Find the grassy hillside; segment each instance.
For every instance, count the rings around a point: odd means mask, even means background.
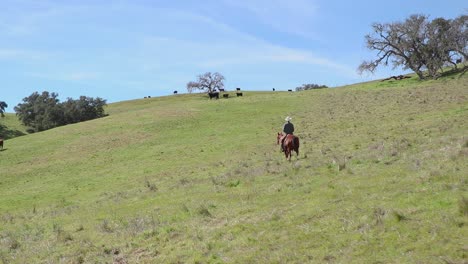
[[[0,138],[9,139],[27,134],[26,130],[27,128],[21,124],[16,115],[11,113],[6,113],[5,112],[4,117],[0,117]]]
[[[8,140],[0,156],[0,263],[328,263],[464,263],[467,259],[466,246],[468,211],[467,179],[468,169],[468,84],[466,76],[456,76],[436,81],[420,82],[413,79],[352,85],[348,87],[291,93],[281,92],[245,92],[243,97],[209,101],[200,95],[181,95],[123,102],[109,105],[107,117]],[[300,155],[287,162],[276,144],[276,136],[286,115],[292,116],[301,144]]]

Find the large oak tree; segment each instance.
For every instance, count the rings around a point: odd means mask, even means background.
[[[217,72],[214,73],[208,72],[207,73],[200,75],[197,76],[197,81],[192,81],[188,83],[187,84],[187,89],[189,93],[193,92],[196,89],[202,90],[206,90],[209,94],[217,89],[224,89],[224,83],[225,77],[221,74]]]
[[[392,64],[394,68],[401,67],[404,69],[411,69],[422,79],[426,78],[424,71],[427,71],[427,75],[432,78],[437,78],[442,68],[447,65],[452,64],[456,70],[456,61],[460,59],[467,60],[468,16],[464,15],[452,20],[449,19],[439,18],[430,21],[427,16],[421,15],[412,15],[403,22],[387,23],[375,23],[372,25],[373,33],[365,36],[367,47],[372,50],[377,51],[376,59],[363,62],[358,68],[359,72],[369,71],[374,72],[378,66]]]

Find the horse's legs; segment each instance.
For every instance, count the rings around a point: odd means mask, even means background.
[[[292,153],[293,150],[289,147],[291,146],[285,146],[284,151],[286,159],[288,159],[290,162]]]
[[[286,150],[286,145],[285,147],[284,142],[286,138],[286,136],[282,136],[281,140],[280,138],[281,145],[280,143],[281,147],[281,152],[285,152]]]

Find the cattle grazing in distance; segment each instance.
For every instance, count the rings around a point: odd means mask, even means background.
[[[208,94],[210,99],[214,98],[219,99],[219,92],[209,92]]]
[[[236,93],[237,97],[242,96],[243,96],[243,93],[242,92],[238,92]]]
[[[177,94],[178,92],[176,89],[174,92],[173,90],[173,94]]]
[[[292,92],[292,89],[288,89],[288,92]]]

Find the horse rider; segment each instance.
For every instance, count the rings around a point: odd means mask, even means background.
[[[292,118],[289,116],[288,115],[285,119],[286,122],[283,127],[283,135],[281,139],[281,152],[285,152],[284,151],[283,143],[287,135],[289,134],[293,135],[294,130],[294,126],[291,122]]]

